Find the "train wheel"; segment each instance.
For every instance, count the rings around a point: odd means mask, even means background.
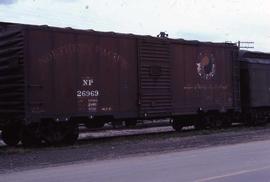
[[[223,126],[224,121],[222,117],[216,116],[218,117],[214,117],[212,120],[213,125],[213,129],[221,129]]]
[[[89,121],[88,121],[84,123],[87,128],[90,129],[96,129],[104,127],[105,122],[100,120],[91,120]]]
[[[207,117],[201,117],[195,121],[195,129],[197,130],[201,130],[206,129],[208,121],[209,118]]]
[[[112,120],[112,125],[114,129],[121,128],[123,127],[123,121],[114,120],[113,122]]]
[[[233,125],[232,124],[231,120],[227,120],[223,122],[222,127],[225,128],[229,128]]]
[[[222,116],[217,114],[215,115],[211,115],[205,116],[205,120],[206,126],[208,126],[212,129],[219,129],[223,127],[224,120]]]
[[[125,126],[129,128],[133,128],[136,127],[137,123],[137,120],[129,120],[125,121]]]
[[[6,145],[7,144],[9,146],[16,146],[19,142],[21,138],[21,127],[18,125],[9,125],[5,127],[2,131],[2,139]]]
[[[268,120],[268,116],[266,116],[266,115],[262,113],[262,115],[261,113],[258,117],[257,115],[256,121],[257,119],[257,124],[261,126],[265,126],[267,124]]]
[[[77,140],[79,133],[78,125],[77,124],[72,122],[68,123],[59,123],[52,121],[48,121],[43,124],[44,125],[45,125],[43,129],[43,137],[47,144],[52,145],[68,144],[72,144]]]
[[[39,124],[35,123],[25,126],[24,127],[22,133],[22,142],[23,146],[28,147],[33,147],[38,146],[40,145],[42,140],[41,139],[39,127]]]
[[[182,131],[183,125],[181,121],[179,121],[173,120],[172,125],[173,129],[178,132]]]
[[[223,115],[222,118],[223,119],[222,128],[228,128],[232,126],[232,120],[234,120],[230,117],[226,115]]]
[[[245,121],[246,125],[250,127],[257,126],[258,124],[258,120],[257,113],[251,113],[253,112],[250,113],[245,115]]]
[[[71,123],[68,127],[67,125],[67,130],[65,135],[63,139],[63,143],[65,144],[69,144],[69,145],[73,144],[77,141],[79,134],[79,129],[77,124],[75,123]]]
[[[64,140],[63,129],[63,128],[60,123],[57,123],[53,121],[48,121],[45,123],[43,123],[43,134],[44,140],[45,140],[47,144],[51,145],[55,145],[59,144]]]

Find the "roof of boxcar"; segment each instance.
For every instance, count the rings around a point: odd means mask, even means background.
[[[211,46],[220,46],[229,47],[233,46],[236,47],[236,44],[232,43],[224,42],[215,43],[217,42],[203,42],[196,40],[175,39],[169,38],[159,37],[155,37],[148,35],[143,35],[127,34],[123,33],[107,32],[96,31],[91,29],[86,30],[78,29],[74,29],[70,27],[62,28],[49,26],[47,25],[34,25],[24,24],[5,22],[0,22],[0,25],[7,25],[22,26],[25,28],[44,29],[49,29],[53,31],[57,31],[74,32],[74,31],[78,33],[94,33],[102,35],[115,36],[121,36],[133,38],[137,38],[154,39],[158,39],[167,40],[173,43],[193,44],[205,44]]]
[[[250,51],[240,50],[239,55],[241,61],[244,62],[260,64],[270,64],[270,53]]]
[[[270,59],[270,53],[265,52],[253,51],[240,50],[239,52],[239,56],[242,58],[259,58],[266,59]]]

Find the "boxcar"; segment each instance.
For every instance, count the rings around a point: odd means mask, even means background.
[[[241,69],[241,102],[244,118],[252,124],[256,124],[255,122],[264,122],[269,118],[270,108],[270,54],[261,52],[240,51]]]
[[[209,122],[215,125],[221,124],[216,122],[222,120],[214,117],[223,113],[232,113],[240,109],[238,52],[237,45],[226,43],[214,43],[194,41],[188,41],[180,39],[170,39],[164,36],[156,37],[127,34],[121,34],[110,32],[98,32],[90,30],[77,30],[69,28],[58,28],[46,26],[37,26],[7,23],[0,23],[0,125],[3,132],[3,139],[7,144],[14,145],[20,140],[26,145],[40,143],[42,139],[49,143],[62,142],[73,142],[78,135],[77,123],[83,123],[90,127],[98,127],[109,121],[124,121],[132,125],[139,119],[168,118],[173,119],[173,127],[178,130],[187,125],[195,124],[199,128]],[[211,115],[206,121],[205,116]]]

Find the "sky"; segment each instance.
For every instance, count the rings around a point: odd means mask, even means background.
[[[97,31],[111,31],[125,33],[130,33],[156,36],[161,31],[166,31],[170,38],[181,38],[189,40],[194,40],[218,42],[222,42],[229,41],[233,42],[242,41],[248,41],[255,42],[254,48],[249,50],[270,52],[270,0],[0,0],[0,21],[5,22],[11,22],[40,25],[47,25],[61,27],[70,27],[80,29],[93,29]]]

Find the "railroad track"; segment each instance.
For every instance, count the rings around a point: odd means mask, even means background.
[[[262,129],[270,129],[270,123],[266,126],[262,127],[247,127],[240,125],[236,123],[230,128],[213,130],[209,129],[205,130],[194,130],[194,127],[187,127],[183,129],[183,132],[177,132],[170,126],[168,126],[169,123],[164,122],[162,123],[148,123],[140,125],[134,128],[128,128],[130,129],[122,128],[114,129],[112,126],[108,125],[101,129],[88,129],[84,127],[80,126],[80,132],[78,140],[73,146],[77,146],[86,145],[93,143],[99,144],[105,141],[109,141],[118,140],[121,142],[121,140],[130,140],[139,138],[143,139],[148,137],[149,138],[153,138],[157,137],[158,138],[162,137],[166,138],[175,137],[189,137],[201,135],[208,135],[216,133],[237,132],[239,131],[239,135],[241,135],[241,130],[254,130],[254,131]],[[1,139],[0,141],[0,150],[9,150],[10,148],[5,145]],[[11,151],[16,153],[16,148],[20,150],[24,147],[20,144],[16,147],[11,149]],[[44,142],[39,148],[46,148],[48,147]],[[65,147],[62,145],[56,146],[50,148],[59,147]],[[1,138],[1,132],[0,135]],[[28,150],[30,149],[25,149]]]
[[[80,143],[81,140],[85,141],[97,138],[122,137],[121,136],[125,137],[126,136],[139,135],[156,133],[161,132],[172,132],[174,131],[170,125],[169,121],[168,120],[164,120],[162,121],[150,121],[142,123],[137,123],[139,124],[135,127],[131,128],[126,128],[122,126],[118,126],[118,128],[117,129],[113,128],[113,126],[109,124],[100,129],[89,129],[83,126],[79,126],[80,132],[78,142]],[[0,149],[3,148],[7,148],[7,147],[4,143],[1,138],[1,130],[0,132]],[[17,147],[22,147],[20,143]]]
[[[0,173],[15,170],[19,171],[31,168],[32,169],[43,167],[48,167],[63,164],[72,164],[81,161],[93,161],[119,158],[127,156],[142,155],[151,155],[154,153],[160,153],[172,151],[179,151],[211,147],[214,146],[220,146],[264,140],[270,140],[270,125],[262,127],[244,127],[236,124],[235,126],[230,128],[217,130],[197,130],[187,129],[182,132],[176,132],[167,126],[160,127],[144,128],[137,132],[138,129],[131,129],[127,130],[121,129],[113,130],[93,131],[84,133],[80,136],[80,140],[71,146],[46,147],[46,144],[40,148],[24,148],[20,146],[13,148],[2,146],[0,149]]]

